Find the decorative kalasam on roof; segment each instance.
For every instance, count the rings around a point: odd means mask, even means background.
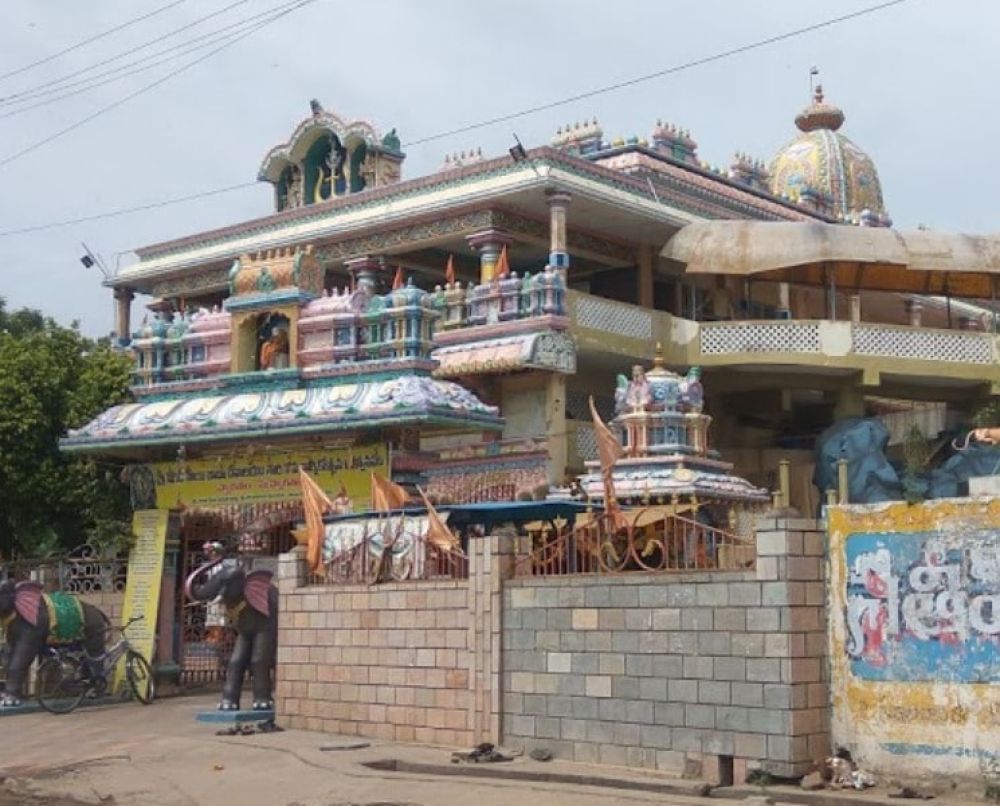
[[[572,154],[583,156],[599,151],[603,145],[602,141],[603,131],[595,117],[590,121],[584,120],[583,123],[568,124],[564,127],[559,127],[556,134],[551,140],[553,146]]]
[[[703,412],[703,391],[698,367],[693,367],[685,377],[669,371],[658,348],[653,368],[647,372],[639,365],[633,367],[631,380],[619,374],[615,398],[615,416],[611,423],[624,448],[624,456],[614,465],[613,484],[617,497],[624,502],[696,502],[706,504],[713,502],[768,502],[769,493],[732,474],[732,464],[722,461],[717,453],[709,448],[708,433],[711,418]],[[588,462],[589,472],[580,480],[584,490],[590,498],[602,499],[605,491],[597,462]]]
[[[347,121],[323,108],[317,100],[310,103],[312,115],[298,125],[288,142],[270,149],[258,171],[258,180],[270,182],[275,188],[276,210],[280,211],[305,206],[368,189],[399,182],[403,157],[399,138],[394,129],[382,137],[371,123],[359,120]]]
[[[774,194],[811,207],[822,213],[850,222],[876,226],[890,226],[891,222],[885,210],[881,187],[875,165],[868,155],[839,131],[845,119],[843,112],[837,107],[825,101],[822,87],[817,85],[812,103],[796,117],[795,122],[801,133],[778,152],[770,167],[770,187]]]

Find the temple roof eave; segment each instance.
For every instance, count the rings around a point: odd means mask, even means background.
[[[228,443],[264,437],[299,437],[347,431],[357,431],[380,426],[404,427],[433,426],[459,430],[472,429],[502,432],[503,421],[500,417],[473,416],[458,418],[446,410],[429,410],[408,416],[386,415],[380,417],[346,418],[341,420],[309,423],[270,424],[257,429],[242,429],[201,434],[183,431],[175,431],[159,435],[102,439],[79,438],[71,436],[60,439],[59,447],[62,452],[85,455],[94,455],[126,448],[168,447],[197,444],[207,445]]]
[[[141,261],[122,270],[108,285],[127,286],[171,272],[230,260],[242,253],[338,237],[376,221],[382,225],[420,214],[496,200],[521,192],[559,188],[673,227],[712,217],[707,213],[652,197],[647,182],[547,147],[529,151],[530,162],[513,162],[507,157],[499,158],[272,215],[223,228],[135,250]],[[756,205],[758,198],[742,189],[720,185],[718,190],[734,200]],[[692,193],[706,180],[692,175]],[[789,217],[800,216],[805,211],[789,208]]]
[[[498,430],[504,424],[496,407],[486,405],[462,386],[446,381],[411,375],[389,380],[335,385],[321,388],[273,390],[206,397],[189,397],[125,404],[110,408],[60,441],[60,449],[71,452],[92,452],[116,448],[226,441],[271,436],[291,436],[391,426],[436,425],[459,429]]]

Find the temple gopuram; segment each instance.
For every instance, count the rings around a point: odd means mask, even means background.
[[[582,476],[583,491],[598,506],[604,492],[594,469],[598,444],[587,400],[618,430],[626,452],[613,473],[624,506],[685,506],[718,529],[734,528],[732,509],[765,503],[783,465],[792,469],[785,504],[812,513],[825,493],[813,485],[816,437],[839,420],[869,416],[885,423],[888,450],[900,455],[904,434],[917,417],[939,429],[1000,391],[995,315],[983,303],[993,290],[970,239],[941,266],[931,234],[892,231],[874,161],[840,131],[846,116],[818,91],[795,121],[800,133],[769,162],[739,152],[727,166],[705,162],[690,131],[658,120],[645,134],[607,136],[596,119],[560,127],[550,144],[489,157],[476,147],[447,156],[438,171],[407,178],[401,134],[329,112],[316,101],[285,142],[268,150],[256,175],[274,199],[269,215],[137,249],[137,259],[108,281],[116,303],[115,341],[134,357],[133,400],[109,410],[63,439],[62,450],[123,463],[135,510],[164,512],[173,523],[163,578],[167,590],[200,561],[203,543],[222,538],[267,566],[295,543],[293,530],[302,517],[299,467],[355,512],[367,511],[372,473],[445,506],[542,501]],[[183,608],[179,592],[173,603],[182,629],[162,628],[161,646],[183,675],[219,674],[195,608]],[[637,366],[631,378],[616,378],[625,366]]]

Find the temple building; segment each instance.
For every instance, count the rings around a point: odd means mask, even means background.
[[[317,101],[287,141],[269,150],[256,174],[273,192],[273,214],[146,247],[108,283],[116,300],[116,339],[135,358],[133,402],[115,407],[65,438],[62,449],[128,462],[134,506],[170,510],[181,520],[179,574],[190,566],[204,539],[239,533],[264,556],[287,550],[299,499],[296,471],[305,467],[331,496],[341,494],[363,511],[373,470],[449,503],[538,498],[580,474],[594,498],[595,435],[587,402],[592,395],[602,416],[621,427],[633,456],[622,461],[621,495],[758,499],[776,485],[779,462],[792,466],[790,504],[809,512],[821,495],[810,483],[816,434],[840,418],[868,414],[897,419],[928,411],[940,427],[1000,390],[995,321],[981,300],[990,296],[957,252],[949,274],[895,272],[903,258],[867,264],[839,253],[797,262],[793,238],[771,238],[779,259],[754,274],[745,255],[700,263],[675,245],[714,222],[808,233],[816,242],[838,232],[868,246],[877,233],[894,238],[874,162],[839,131],[846,117],[820,91],[795,121],[800,133],[770,161],[738,153],[727,168],[705,163],[690,132],[658,120],[647,135],[607,136],[596,119],[560,127],[550,144],[491,157],[474,148],[449,155],[435,173],[407,179],[401,135],[327,112]],[[620,368],[655,361],[645,380],[664,408],[625,405],[612,394]],[[140,322],[132,321],[136,295],[148,298]],[[184,641],[194,642],[197,625],[185,625]]]

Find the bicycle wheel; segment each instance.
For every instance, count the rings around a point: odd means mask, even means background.
[[[57,655],[48,658],[42,662],[38,669],[36,680],[36,699],[43,709],[54,714],[66,714],[76,709],[87,692],[88,684],[85,680],[83,668],[79,658],[68,655]]]
[[[125,664],[125,674],[130,688],[136,698],[144,705],[148,705],[152,703],[155,697],[155,679],[152,668],[142,655],[131,650],[126,653]]]

